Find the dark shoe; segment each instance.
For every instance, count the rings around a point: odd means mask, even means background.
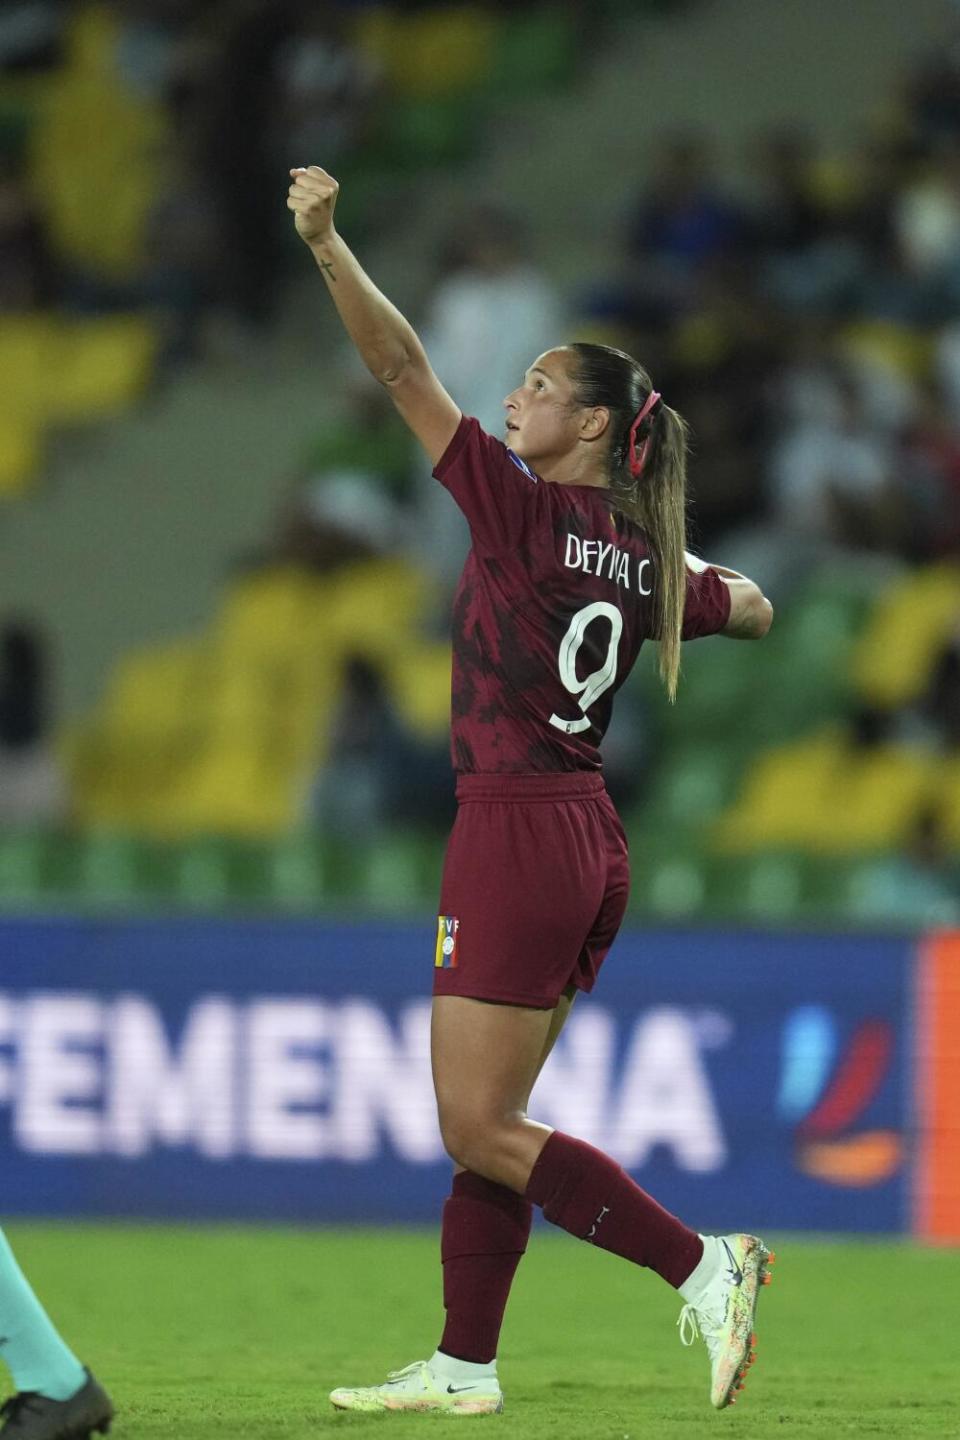
[[[35,1392],[19,1392],[8,1399],[0,1408],[0,1440],[88,1440],[94,1431],[105,1434],[109,1431],[114,1412],[110,1398],[87,1369],[86,1382],[77,1393],[65,1401],[54,1401]]]

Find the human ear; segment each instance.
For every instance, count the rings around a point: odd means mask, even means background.
[[[608,429],[610,421],[610,410],[605,407],[593,407],[585,417],[581,425],[581,437],[592,441],[599,439]]]

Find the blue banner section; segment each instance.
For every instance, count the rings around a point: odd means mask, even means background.
[[[59,919],[0,921],[0,1214],[244,1218],[309,1221],[435,1221],[450,1173],[436,1128],[429,1068],[429,995],[436,945],[436,920],[415,926],[248,921],[101,921]],[[900,939],[687,932],[627,933],[616,942],[593,996],[580,998],[535,1091],[530,1114],[606,1148],[669,1208],[700,1229],[780,1227],[894,1232],[909,1227],[912,944]]]

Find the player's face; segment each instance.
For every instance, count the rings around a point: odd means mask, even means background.
[[[576,446],[578,432],[579,412],[574,402],[573,384],[567,372],[566,351],[558,349],[546,352],[536,359],[526,373],[522,382],[505,400],[506,443],[533,468],[545,461],[566,455]]]

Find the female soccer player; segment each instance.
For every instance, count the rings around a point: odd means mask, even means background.
[[[109,1397],[93,1376],[78,1361],[56,1331],[23,1274],[4,1235],[0,1229],[0,1355],[10,1371],[18,1391],[0,1407],[0,1437],[4,1440],[87,1440],[94,1431],[108,1433],[114,1412]]]
[[[350,337],[371,373],[383,384],[469,523],[472,542],[453,608],[452,749],[459,805],[443,872],[434,977],[432,1063],[441,1132],[456,1173],[443,1212],[441,1246],[446,1323],[437,1352],[372,1387],[334,1390],[330,1398],[338,1409],[491,1412],[503,1408],[494,1356],[509,1289],[529,1234],[533,1206],[574,1235],[656,1271],[684,1297],[680,1337],[691,1344],[699,1328],[712,1360],[711,1400],[719,1408],[731,1403],[753,1358],[756,1298],[771,1255],[760,1240],[751,1235],[699,1236],[658,1205],[608,1155],[526,1117],[527,1098],[579,991],[590,991],[624,914],[629,886],[626,838],[603,784],[598,746],[610,719],[613,694],[625,679],[645,638],[659,641],[660,671],[672,699],[676,691],[681,640],[718,632],[759,639],[771,626],[772,608],[752,581],[685,556],[686,427],[633,358],[604,346],[572,343],[538,357],[505,402],[508,447],[462,414],[438,379],[413,328],[370,280],[333,226],[338,183],[318,166],[292,170],[287,202]]]

